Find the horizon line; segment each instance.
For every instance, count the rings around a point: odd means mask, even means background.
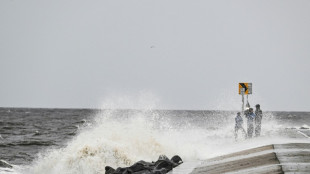
[[[11,107],[0,106],[0,109],[6,109],[4,108],[13,109],[53,109],[58,110],[62,109],[67,110],[74,110],[72,109],[81,110],[143,110],[166,111],[222,111],[233,112],[237,112],[240,110],[233,110],[207,109],[166,109],[156,108],[152,109],[146,108],[103,108],[79,107],[81,108],[75,107],[19,107],[9,106]],[[283,111],[277,110],[267,110],[263,112],[310,112],[310,111],[305,111],[289,110],[291,111],[285,110],[281,110]]]

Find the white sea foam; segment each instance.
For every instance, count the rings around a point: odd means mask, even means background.
[[[169,129],[166,127],[165,131],[158,129],[153,129],[154,126],[152,120],[147,118],[143,113],[131,116],[131,118],[125,121],[113,118],[113,111],[107,111],[104,116],[97,119],[94,127],[84,130],[73,140],[65,148],[61,149],[52,150],[41,155],[30,170],[30,173],[51,173],[103,173],[106,165],[114,167],[121,166],[127,166],[142,159],[148,161],[156,160],[159,154],[165,154],[170,157],[174,155],[178,154],[185,159],[200,159],[207,155],[201,149],[208,147],[205,140],[206,132],[201,130],[192,130],[182,131],[175,129]]]
[[[292,138],[282,133],[285,127],[277,123],[272,114],[265,114],[263,120],[261,137],[247,140],[234,141],[234,114],[228,113],[220,118],[212,114],[207,118],[211,119],[205,122],[210,124],[208,129],[191,122],[191,117],[180,117],[172,118],[167,114],[159,114],[151,109],[154,104],[151,99],[147,96],[147,110],[137,112],[133,111],[123,111],[111,109],[105,107],[116,108],[115,103],[125,101],[127,105],[133,99],[127,97],[104,105],[105,109],[96,116],[92,123],[88,123],[86,127],[81,128],[75,138],[70,141],[64,148],[56,149],[50,149],[39,154],[36,160],[28,167],[27,172],[21,173],[38,174],[91,174],[104,173],[104,167],[108,165],[113,167],[126,166],[130,165],[140,160],[151,161],[156,161],[159,155],[164,154],[171,158],[174,155],[179,155],[185,161],[198,161],[220,155],[274,143],[287,143],[305,141],[309,141],[304,139]],[[140,109],[144,103],[145,97],[138,100],[138,107],[133,107]],[[179,123],[179,119],[185,119]],[[122,111],[122,116],[118,113]],[[131,104],[127,106],[134,106]]]
[[[263,124],[263,136],[259,138],[235,142],[233,136],[233,125],[218,125],[219,129],[209,130],[197,128],[193,125],[183,125],[179,128],[175,128],[172,122],[165,121],[165,118],[156,118],[157,114],[148,109],[143,112],[135,112],[126,118],[116,116],[117,110],[105,110],[97,116],[93,124],[80,132],[65,148],[49,150],[41,154],[31,167],[28,173],[37,174],[45,173],[46,174],[59,174],[63,173],[70,174],[87,174],[104,173],[104,167],[107,165],[114,167],[130,165],[139,160],[152,161],[156,160],[160,154],[164,154],[170,157],[174,155],[179,155],[186,161],[201,160],[215,156],[228,153],[268,144],[293,142],[290,138],[278,136],[275,132],[283,128],[279,125],[271,118]],[[159,121],[160,127],[155,124]],[[296,139],[294,141],[301,141]]]
[[[310,126],[306,124],[304,124],[300,127],[306,129],[310,129]]]

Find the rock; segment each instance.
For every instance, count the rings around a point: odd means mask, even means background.
[[[173,162],[178,165],[181,165],[179,164],[183,163],[182,159],[180,159],[182,158],[177,155],[176,155],[172,157],[171,160]]]
[[[109,166],[106,166],[105,169],[105,174],[165,174],[172,170],[175,167],[179,165],[183,162],[181,158],[177,155],[171,158],[171,160],[169,160],[169,158],[164,155],[161,155],[156,162],[151,162],[139,161],[132,165],[133,166],[122,168],[120,167],[116,169],[116,170]]]
[[[105,168],[105,174],[113,174],[114,171],[115,173],[115,169],[111,168],[113,167],[107,166]]]

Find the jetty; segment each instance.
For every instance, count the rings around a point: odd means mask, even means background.
[[[250,174],[248,173],[257,174],[310,174],[310,143],[290,143],[288,144],[274,144],[258,147],[237,152],[208,159],[204,161],[196,162],[186,162],[174,169],[169,173],[174,174],[224,174]]]
[[[257,174],[303,174],[310,173],[310,143],[291,143],[289,144],[273,144],[246,150],[213,158],[207,160],[197,167],[195,167],[191,174],[219,174],[223,173],[236,174],[246,174],[250,173]]]

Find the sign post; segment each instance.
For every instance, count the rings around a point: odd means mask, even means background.
[[[244,95],[245,91],[243,87],[241,90],[242,100],[242,116],[244,113]]]
[[[244,116],[244,95],[247,95],[247,99],[248,99],[248,95],[251,94],[252,94],[252,83],[239,83],[239,94],[242,95],[242,113]]]

